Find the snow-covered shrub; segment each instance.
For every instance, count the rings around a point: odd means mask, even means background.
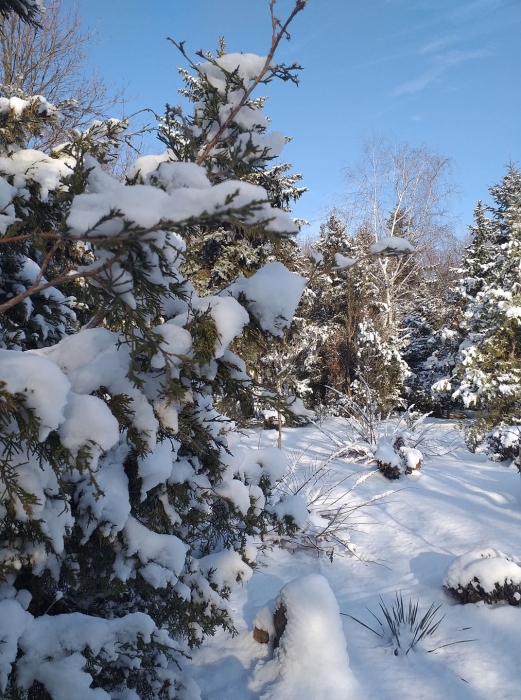
[[[421,468],[424,458],[423,453],[417,448],[424,440],[426,433],[421,429],[427,414],[411,420],[411,408],[398,420],[394,420],[389,417],[385,419],[375,413],[365,411],[349,397],[344,397],[343,406],[348,406],[348,423],[350,430],[354,434],[354,438],[343,439],[344,447],[342,451],[343,456],[359,462],[376,462],[381,473],[391,480],[398,479],[401,473],[409,474]]]
[[[513,460],[518,467],[521,463],[520,459],[521,453],[521,426],[517,425],[500,425],[488,433],[485,441],[489,458],[495,461]]]
[[[387,478],[391,480],[399,479],[400,475],[400,471],[401,461],[399,453],[394,448],[390,442],[384,439],[380,439],[377,444],[374,455],[379,471]]]
[[[401,473],[409,474],[420,469],[424,459],[421,451],[415,448],[407,446],[403,437],[399,435],[392,443],[388,440],[382,439],[378,441],[374,455],[379,471],[387,478],[391,480],[399,479]]]
[[[26,130],[24,111],[8,110],[0,124],[0,246],[2,337],[0,365],[0,693],[3,697],[100,698],[130,697],[157,700],[198,697],[197,689],[179,673],[183,654],[218,626],[234,629],[226,598],[234,584],[247,580],[255,553],[250,540],[280,518],[295,528],[291,513],[270,494],[285,465],[277,449],[258,456],[238,447],[232,424],[214,407],[214,395],[224,395],[236,381],[237,359],[228,348],[250,319],[247,311],[232,295],[200,298],[178,270],[186,252],[185,236],[192,226],[234,222],[242,227],[279,236],[296,234],[298,228],[283,211],[272,209],[261,186],[211,176],[217,166],[212,141],[227,124],[220,119],[224,111],[237,124],[253,116],[248,96],[260,80],[286,74],[287,68],[248,54],[229,54],[222,66],[212,58],[201,69],[211,73],[215,88],[184,121],[187,152],[176,160],[171,153],[138,159],[125,185],[105,173],[99,162],[122,126],[111,121],[78,135],[51,158],[13,141]],[[237,159],[252,152],[243,123],[243,149]],[[40,334],[26,343],[31,318]],[[29,105],[35,120],[43,116],[36,102]],[[4,264],[12,258],[28,273],[22,278],[17,267]],[[254,100],[256,118],[262,119],[260,103]],[[38,298],[46,318],[39,317]],[[212,162],[205,168],[204,152]],[[224,110],[215,112],[216,99]]]
[[[277,598],[258,612],[253,626],[264,632],[275,649],[272,660],[260,662],[254,671],[253,690],[266,690],[262,696],[266,700],[293,700],[300,697],[327,698],[331,700],[344,700],[356,691],[356,682],[349,668],[349,661],[337,600],[326,579],[318,574],[298,578],[285,585],[280,591]]]
[[[274,490],[281,502],[291,504],[300,509],[293,515],[299,524],[299,530],[292,535],[288,533],[279,539],[280,546],[292,553],[303,553],[312,558],[328,558],[331,562],[336,555],[356,555],[356,546],[351,540],[352,533],[357,530],[363,517],[363,509],[386,497],[392,492],[381,493],[367,500],[358,499],[356,489],[375,475],[375,471],[368,471],[352,474],[339,480],[338,473],[333,466],[333,462],[344,455],[344,449],[331,453],[325,460],[309,462],[305,467],[301,463],[306,457],[306,450],[290,455],[288,467]],[[339,485],[343,495],[339,498]]]
[[[492,603],[504,601],[511,605],[516,606],[521,605],[521,567],[509,556],[496,549],[488,548],[473,550],[456,558],[446,570],[442,584],[462,603],[475,603],[481,601]]]

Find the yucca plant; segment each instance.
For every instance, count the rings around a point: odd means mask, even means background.
[[[394,655],[408,654],[417,644],[428,637],[433,637],[446,615],[438,615],[441,604],[436,607],[434,602],[420,618],[419,613],[419,601],[413,603],[411,599],[406,607],[401,593],[396,593],[394,602],[389,608],[380,596],[380,608],[383,615],[383,621],[367,607],[367,610],[376,621],[380,627],[379,631],[351,615],[342,613],[355,621],[381,638],[390,637],[394,648]],[[437,646],[433,649],[428,650],[429,653],[441,648],[455,644],[472,641],[473,640],[460,640]]]

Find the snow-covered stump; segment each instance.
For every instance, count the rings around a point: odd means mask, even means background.
[[[324,576],[314,574],[295,579],[283,587],[276,598],[258,612],[254,622],[254,640],[274,645],[274,654],[272,660],[259,662],[254,673],[256,689],[261,691],[267,683],[267,687],[260,700],[294,700],[300,697],[312,697],[316,700],[345,700],[350,697],[349,692],[355,688],[356,682],[349,668],[349,662],[339,609],[335,596]]]
[[[505,602],[516,607],[521,604],[521,567],[517,564],[507,555],[495,549],[488,548],[480,550],[474,550],[458,557],[447,568],[444,578],[443,584],[461,603],[476,603],[482,601],[489,603]]]
[[[400,457],[395,451],[391,443],[385,440],[380,440],[377,445],[374,455],[379,471],[387,478],[391,480],[399,479],[400,475],[400,466],[401,462]]]
[[[278,430],[283,427],[286,421],[284,416],[279,412],[271,410],[265,410],[263,413],[264,422],[263,420],[263,426],[265,430]]]
[[[377,444],[374,455],[379,470],[382,475],[391,480],[395,480],[400,478],[402,468],[404,474],[409,475],[420,470],[423,462],[423,454],[417,449],[406,446],[402,437],[399,437],[392,443],[384,439],[380,439]]]

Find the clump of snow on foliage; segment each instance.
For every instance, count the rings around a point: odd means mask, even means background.
[[[400,457],[395,451],[391,443],[384,439],[378,441],[376,449],[374,453],[374,458],[379,462],[395,467],[400,467]]]
[[[410,473],[415,470],[420,469],[423,461],[423,455],[421,451],[415,448],[414,448],[404,446],[400,448],[400,453],[402,457],[405,468],[406,473]]]
[[[29,198],[29,193],[26,188],[29,180],[40,185],[39,197],[42,202],[48,201],[49,191],[66,188],[62,184],[62,179],[72,174],[72,168],[75,162],[73,158],[63,155],[58,158],[52,158],[40,151],[33,149],[21,149],[7,156],[0,156],[0,172],[5,176],[13,176],[13,187],[17,189],[19,195],[25,198]]]
[[[281,262],[273,262],[265,265],[253,275],[248,278],[241,276],[224,291],[236,297],[243,293],[248,301],[247,308],[257,319],[262,329],[275,336],[282,337],[282,329],[288,328],[292,320],[306,284],[307,280],[301,276],[291,273]]]
[[[249,322],[249,317],[247,311],[232,297],[206,297],[197,302],[196,308],[203,312],[208,311],[216,325],[219,336],[216,342],[215,351],[215,357],[219,358],[223,356],[234,338],[240,335],[243,329]]]
[[[75,196],[67,221],[72,232],[77,235],[116,236],[123,230],[125,220],[147,229],[160,228],[160,222],[171,221],[179,224],[211,214],[217,214],[225,220],[227,211],[233,219],[241,218],[245,224],[258,224],[261,220],[267,221],[266,228],[275,233],[298,234],[298,229],[286,213],[271,207],[267,200],[266,191],[261,187],[243,182],[230,180],[219,183],[210,188],[192,187],[174,188],[169,192],[147,185],[126,186],[104,172],[95,159],[86,156],[86,166],[90,168],[88,192]],[[239,215],[236,210],[255,206],[255,211]],[[120,216],[110,218],[110,214],[115,211],[120,212]],[[192,164],[178,163],[179,168]],[[102,216],[110,219],[99,223]]]
[[[306,408],[301,398],[294,395],[286,397],[286,402],[291,413],[296,416],[304,418],[313,418],[315,414],[312,410]]]
[[[306,524],[309,515],[305,499],[300,494],[296,494],[283,497],[273,505],[267,507],[268,510],[276,514],[277,518],[282,521],[286,518],[291,518],[299,528],[303,528]]]
[[[30,353],[21,354],[16,351],[0,350],[0,381],[5,382],[5,389],[13,394],[22,394],[25,398],[27,407],[32,409],[40,423],[40,439],[44,440],[51,430],[56,430],[64,420],[64,412],[69,397],[70,383],[60,370],[51,362],[46,359]]]
[[[335,265],[332,269],[337,270],[345,269],[351,267],[358,262],[356,258],[350,258],[343,255],[339,253],[335,253],[334,257]]]
[[[175,644],[164,630],[159,630],[147,614],[136,612],[123,617],[107,620],[78,613],[72,613],[53,616],[45,615],[36,619],[26,613],[25,627],[18,642],[24,654],[17,664],[17,683],[22,688],[29,688],[36,681],[40,682],[54,700],[69,700],[74,697],[89,700],[107,700],[111,697],[104,690],[91,688],[93,677],[86,669],[88,663],[87,658],[82,652],[88,650],[94,655],[102,654],[114,660],[122,668],[132,669],[135,665],[134,652],[140,642],[150,643],[153,637],[167,647],[175,648]]]
[[[227,464],[232,473],[237,475],[248,484],[258,485],[262,479],[268,479],[272,485],[283,476],[287,468],[287,458],[284,452],[274,447],[267,447],[260,449],[246,449],[239,446],[230,445],[228,454],[223,457],[224,464]]]
[[[389,257],[391,256],[400,257],[411,254],[415,252],[413,245],[407,239],[396,237],[385,237],[370,246],[370,254]]]

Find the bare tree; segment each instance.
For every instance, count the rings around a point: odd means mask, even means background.
[[[352,219],[360,225],[370,223],[376,241],[389,236],[405,236],[416,246],[435,245],[446,236],[452,237],[452,228],[448,213],[449,202],[456,190],[452,180],[452,163],[450,159],[440,155],[426,146],[414,147],[406,142],[398,142],[395,138],[387,136],[374,136],[362,142],[362,158],[353,166],[345,169],[347,188],[344,194],[345,204]]]
[[[342,209],[343,217],[353,232],[366,229],[374,243],[388,237],[404,237],[416,247],[416,255],[394,259],[385,257],[372,264],[372,272],[382,292],[382,298],[386,311],[386,326],[389,332],[395,333],[400,320],[399,310],[414,291],[414,284],[423,266],[436,258],[436,251],[453,246],[455,238],[449,211],[449,202],[456,189],[452,181],[452,162],[425,146],[415,147],[386,136],[375,136],[363,142],[362,156],[359,162],[345,170],[347,185]]]
[[[0,12],[0,92],[9,97],[14,96],[22,97],[41,94],[50,102],[60,107],[61,117],[53,126],[49,126],[40,138],[32,142],[32,146],[47,150],[68,139],[67,135],[71,129],[82,129],[95,118],[106,118],[122,102],[123,91],[106,84],[96,68],[90,74],[86,73],[88,48],[95,42],[96,32],[82,29],[82,21],[75,6],[65,12],[62,0],[46,0],[43,4],[45,9],[40,18],[40,27],[31,25],[12,13],[7,14]]]

